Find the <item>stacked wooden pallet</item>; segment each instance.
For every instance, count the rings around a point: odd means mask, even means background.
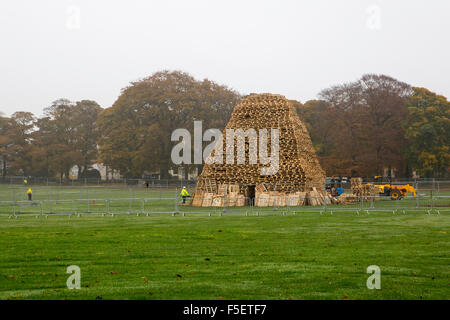
[[[328,203],[329,203],[329,199],[324,192],[320,192],[315,188],[317,187],[312,187],[312,189],[307,195],[307,200],[309,205],[313,205],[314,206],[319,205],[323,205],[325,201]]]
[[[203,204],[204,197],[205,193],[203,192],[195,192],[192,197],[191,200],[190,204],[193,206],[202,206]]]
[[[220,185],[237,186],[232,193],[236,200],[224,200],[222,205],[241,204],[243,200],[237,201],[237,195],[242,195],[247,199],[252,197],[251,188],[255,188],[255,205],[269,205],[276,202],[286,205],[295,203],[302,205],[323,203],[324,195],[313,186],[323,185],[325,176],[317,158],[309,135],[305,126],[299,119],[295,109],[292,105],[284,96],[271,94],[259,94],[249,96],[236,106],[225,129],[241,129],[245,131],[252,129],[256,132],[259,147],[259,130],[266,129],[268,133],[267,142],[267,152],[270,157],[271,149],[271,129],[278,129],[279,135],[279,154],[278,171],[270,175],[261,175],[261,168],[267,167],[271,164],[262,164],[258,158],[256,164],[250,164],[250,143],[248,138],[245,142],[245,164],[237,164],[237,138],[234,142],[234,164],[226,164],[226,131],[222,136],[223,141],[221,145],[223,156],[222,163],[205,164],[202,172],[198,179],[197,194],[212,193],[216,196],[225,195]],[[201,201],[194,198],[191,205],[198,205]],[[215,151],[209,157],[214,158]],[[278,194],[271,195],[272,191]],[[304,194],[296,194],[300,191]],[[219,199],[215,203],[220,203]],[[268,193],[267,197],[264,193]]]
[[[376,198],[378,194],[377,194],[375,186],[372,184],[363,184],[362,182],[362,178],[352,178],[351,181],[351,186],[352,192],[355,197],[360,200],[367,200],[374,199]]]
[[[255,200],[254,205],[259,207],[272,206],[297,206],[310,205],[314,206],[319,205],[323,205],[325,201],[331,204],[331,195],[319,191],[318,192],[314,186],[311,191],[308,192],[300,191],[289,193],[277,191],[260,191],[255,193]],[[207,207],[214,206],[218,207],[227,206],[243,206],[249,203],[249,197],[243,194],[237,192],[233,192],[217,194],[201,192],[195,192],[190,204],[193,206],[200,206]]]
[[[338,198],[337,197],[335,202],[331,202],[333,203],[342,204],[350,204],[355,202],[358,200],[356,196],[352,194],[342,194]]]

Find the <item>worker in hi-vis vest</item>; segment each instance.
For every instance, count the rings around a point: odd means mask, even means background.
[[[182,198],[182,203],[185,204],[186,198],[190,196],[185,186],[184,185],[183,189],[182,189],[180,194]]]
[[[28,196],[28,200],[31,201],[32,199],[32,191],[30,187],[27,192]]]

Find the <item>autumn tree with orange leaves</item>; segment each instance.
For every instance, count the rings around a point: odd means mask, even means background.
[[[145,173],[159,172],[162,177],[168,177],[168,169],[175,168],[171,161],[171,150],[173,146],[171,139],[171,133],[178,128],[185,128],[192,132],[194,120],[202,120],[204,129],[213,128],[223,129],[231,115],[233,109],[240,99],[239,94],[225,86],[219,85],[209,80],[196,80],[189,74],[179,71],[161,71],[141,80],[133,82],[127,87],[123,89],[121,94],[112,107],[106,109],[101,113],[98,123],[101,136],[99,143],[99,160],[112,169],[118,170],[126,177],[138,177]],[[191,170],[194,165],[190,165],[186,170]]]

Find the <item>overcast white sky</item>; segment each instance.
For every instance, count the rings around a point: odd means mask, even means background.
[[[208,78],[221,84],[225,84],[242,93],[259,92],[278,93],[303,102],[315,98],[320,90],[332,85],[355,80],[365,73],[383,73],[416,86],[423,86],[450,98],[450,0],[371,0],[249,1],[241,0],[167,1],[57,0],[1,1],[0,8],[0,111],[7,115],[19,110],[29,111],[41,116],[42,110],[59,97],[72,100],[93,99],[103,107],[111,106],[127,83],[163,69],[176,69],[188,72],[198,79]]]

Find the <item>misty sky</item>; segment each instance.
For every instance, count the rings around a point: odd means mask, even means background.
[[[262,92],[278,93],[303,102],[317,97],[319,91],[332,85],[355,80],[365,73],[383,73],[416,86],[422,86],[450,98],[450,0],[416,0],[366,1],[362,0],[258,1],[233,0],[177,1],[48,0],[30,1],[2,1],[0,6],[0,111],[7,115],[20,110],[32,112],[40,116],[43,109],[59,97],[72,100],[93,99],[103,107],[111,106],[128,83],[164,69],[187,71],[198,79],[208,78],[221,84],[225,84],[241,93]]]

